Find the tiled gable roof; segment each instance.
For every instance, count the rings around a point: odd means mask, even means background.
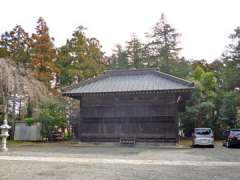
[[[81,95],[93,94],[110,93],[122,93],[145,92],[149,92],[172,91],[177,91],[190,90],[194,88],[194,84],[190,82],[165,73],[160,72],[158,69],[132,69],[130,70],[115,70],[107,71],[102,75],[98,76],[98,77],[87,80],[73,87],[71,87],[64,92],[64,95],[70,96]]]

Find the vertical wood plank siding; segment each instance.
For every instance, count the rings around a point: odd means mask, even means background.
[[[176,142],[177,134],[177,125],[176,118],[179,107],[177,101],[179,94],[174,93],[170,94],[152,94],[130,95],[122,95],[90,96],[82,96],[80,100],[80,114],[78,128],[77,138],[82,141],[93,141],[119,142],[120,138],[128,137],[135,138],[137,142]]]

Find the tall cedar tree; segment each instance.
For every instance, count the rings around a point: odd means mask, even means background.
[[[58,81],[61,86],[71,85],[77,83],[78,83],[82,80],[95,76],[104,70],[105,67],[103,63],[103,53],[101,50],[101,46],[99,42],[96,38],[87,38],[84,32],[85,28],[81,26],[73,33],[71,40],[67,40],[67,44],[59,49],[57,64],[61,70],[60,76],[58,77]]]
[[[127,42],[127,50],[129,59],[132,67],[137,68],[143,67],[144,66],[143,61],[143,49],[142,45],[143,46],[138,38],[135,34],[133,34],[130,41]]]
[[[177,47],[178,43],[177,39],[179,35],[180,34],[176,33],[175,29],[171,27],[171,25],[167,23],[165,19],[164,14],[162,14],[159,22],[157,22],[157,23],[153,29],[153,32],[150,36],[148,33],[147,37],[149,37],[151,41],[147,45],[150,50],[151,55],[149,57],[153,57],[153,61],[150,63],[150,67],[151,66],[159,67],[161,71],[168,73],[172,73],[171,70],[171,64],[172,62],[177,60],[178,51],[181,49]]]
[[[113,53],[109,59],[110,63],[109,61],[110,67],[112,69],[127,69],[129,66],[128,54],[127,50],[123,49],[123,47],[122,46],[118,44],[113,51]]]
[[[53,42],[53,38],[50,38],[49,33],[49,29],[45,21],[41,16],[37,22],[36,32],[37,33],[32,35],[33,42],[32,53],[32,65],[33,67],[36,72],[36,77],[40,80],[44,82],[49,86],[50,86],[50,81],[54,79],[54,77],[58,72],[59,71],[55,63],[56,57],[56,50],[54,47]]]
[[[30,52],[32,41],[27,32],[19,25],[17,25],[9,32],[5,32],[5,33],[1,35],[0,44],[0,57],[3,57],[12,59],[18,64],[22,64],[25,66],[29,65],[31,63]]]
[[[239,80],[240,72],[240,27],[237,27],[234,31],[234,33],[229,36],[229,37],[232,42],[233,43],[229,44],[225,53],[224,55],[223,53],[223,60],[225,67],[223,73],[223,87],[228,90],[233,90],[236,88],[240,88],[240,78]]]

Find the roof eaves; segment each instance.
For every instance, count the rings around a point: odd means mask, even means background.
[[[90,92],[74,93],[65,93],[64,96],[76,97],[81,96],[87,96],[96,95],[94,96],[107,95],[105,94],[109,95],[122,94],[120,95],[129,94],[159,94],[164,93],[181,92],[190,92],[195,88],[193,87],[187,87],[189,88],[176,89],[172,89],[156,90],[149,90],[139,91],[141,90],[137,91],[120,91],[104,92]]]

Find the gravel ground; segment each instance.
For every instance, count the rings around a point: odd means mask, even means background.
[[[196,180],[215,179],[219,180],[228,179],[240,179],[240,149],[228,149],[218,145],[214,148],[185,148],[181,149],[169,148],[160,148],[157,146],[125,147],[116,145],[110,146],[75,146],[68,144],[52,144],[48,145],[26,146],[10,146],[9,152],[0,152],[0,180],[17,180],[63,179],[100,180],[115,180],[136,179],[153,180],[192,179]]]

